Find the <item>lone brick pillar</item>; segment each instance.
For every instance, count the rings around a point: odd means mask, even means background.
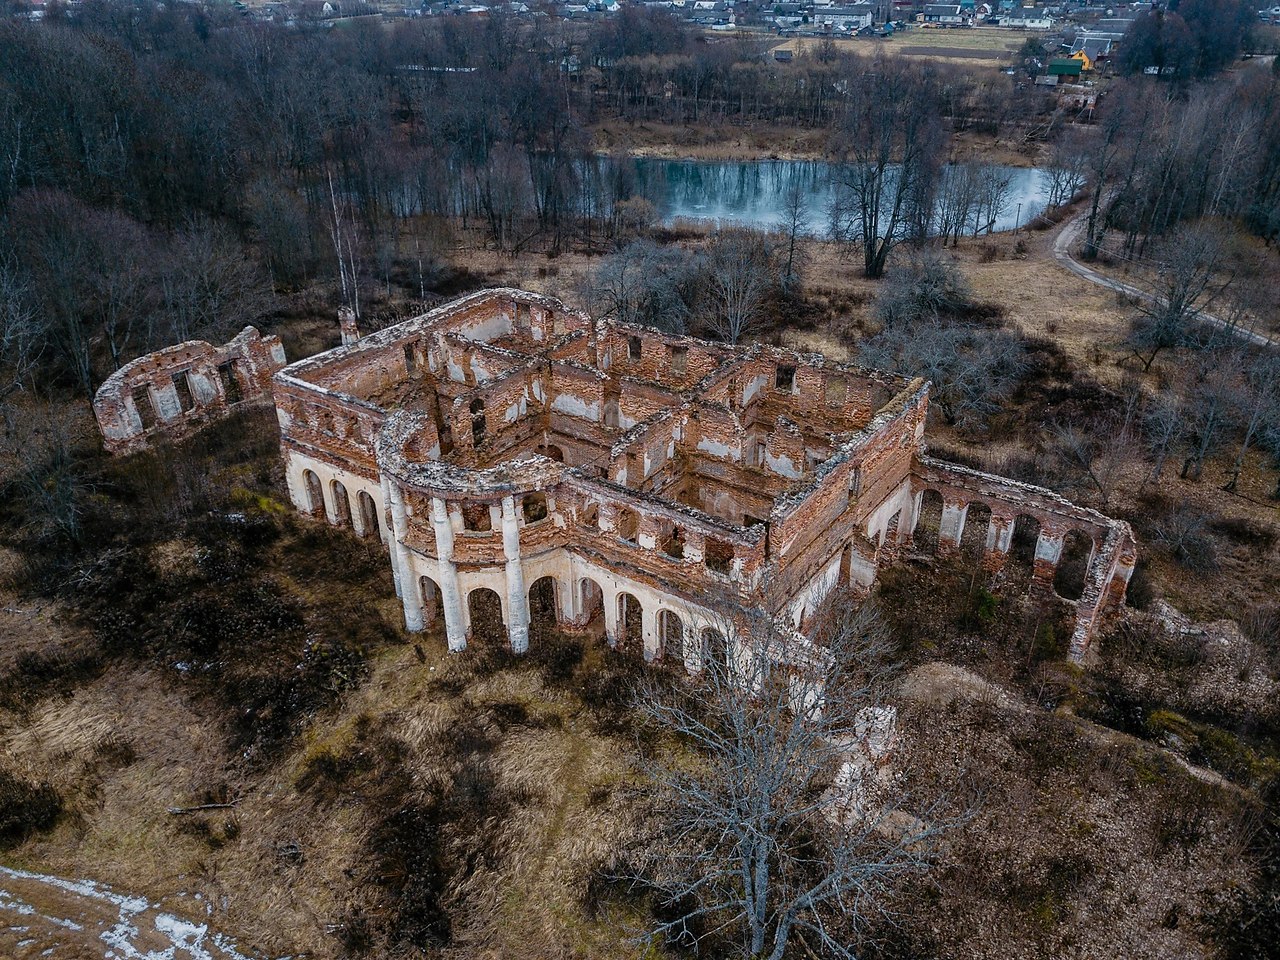
[[[360,337],[354,310],[345,305],[338,308],[338,315],[342,346],[350,346],[357,342]]]

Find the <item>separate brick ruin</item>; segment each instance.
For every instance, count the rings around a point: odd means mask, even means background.
[[[501,288],[470,295],[365,337],[344,317],[344,345],[276,372],[273,387],[290,495],[298,510],[385,542],[408,630],[441,625],[451,651],[494,632],[516,652],[527,650],[532,626],[603,633],[611,645],[699,668],[706,656],[727,656],[763,615],[801,642],[824,601],[840,586],[868,592],[880,570],[910,551],[968,555],[994,573],[1016,555],[1030,566],[1032,589],[1057,592],[1076,612],[1070,655],[1083,660],[1101,623],[1120,609],[1137,552],[1129,526],[1040,488],[933,459],[924,446],[929,384],[759,344],[736,348],[589,317],[551,298]],[[166,351],[120,370],[106,395],[121,411],[100,419],[111,446],[139,440],[138,417],[126,399],[145,381],[171,412],[183,405],[166,380],[180,367]],[[189,343],[173,350],[209,356]]]
[[[108,452],[121,455],[146,448],[159,438],[180,439],[212,421],[225,417],[238,405],[264,401],[270,397],[272,376],[286,364],[285,352],[278,336],[263,337],[256,328],[249,326],[221,348],[204,341],[188,341],[138,358],[118,369],[97,390],[92,406]]]

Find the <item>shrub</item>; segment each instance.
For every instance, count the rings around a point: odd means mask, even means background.
[[[32,784],[0,767],[0,847],[21,842],[32,834],[52,827],[62,812],[61,797],[48,783]]]

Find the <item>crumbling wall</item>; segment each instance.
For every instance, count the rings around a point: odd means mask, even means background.
[[[286,364],[282,342],[275,336],[264,337],[251,325],[222,347],[203,341],[189,341],[137,358],[116,371],[98,389],[92,407],[103,437],[104,447],[115,455],[144,449],[158,438],[175,439],[187,436],[205,424],[227,416],[233,408],[263,400],[270,394],[272,375]]]

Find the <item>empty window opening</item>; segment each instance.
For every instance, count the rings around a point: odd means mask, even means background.
[[[422,576],[419,581],[423,605],[424,621],[427,625],[442,621],[444,614],[443,598],[438,586],[430,577]]]
[[[412,376],[416,375],[418,364],[417,365],[416,346],[413,342],[403,344],[403,351],[405,364],[407,375]]]
[[[331,483],[334,503],[334,521],[336,525],[351,527],[352,519],[348,494],[344,485],[336,480]]]
[[[558,445],[541,445],[536,452],[554,461],[561,462],[565,461],[563,450]]]
[[[705,545],[704,560],[708,570],[723,575],[727,575],[731,573],[734,554],[732,545],[722,541],[707,539]]]
[[[465,531],[478,532],[488,532],[492,530],[492,521],[490,508],[488,504],[480,503],[467,503],[462,506],[463,522]]]
[[[319,430],[324,433],[332,435],[334,432],[334,419],[332,414],[329,410],[321,408],[317,412],[317,425]]]
[[[548,507],[546,495],[542,493],[530,493],[523,498],[522,505],[523,515],[526,523],[535,523],[546,519],[548,515]]]
[[[473,445],[477,447],[483,443],[486,435],[486,422],[484,413],[485,405],[482,399],[477,398],[470,402],[469,410],[472,416],[472,426]]]
[[[604,612],[602,588],[595,581],[585,577],[580,582],[581,616],[580,620],[583,625],[589,625],[596,621]]]
[[[684,624],[680,617],[671,611],[664,610],[659,613],[659,637],[661,645],[660,655],[664,657],[682,658],[684,654]]]
[[[901,512],[899,509],[890,519],[887,524],[881,540],[881,544],[891,544],[896,542],[901,518]]]
[[[1054,591],[1066,600],[1078,600],[1082,597],[1085,587],[1088,570],[1091,563],[1093,550],[1093,541],[1088,535],[1078,530],[1072,530],[1064,539],[1053,582]]]
[[[515,306],[515,327],[518,333],[529,335],[531,328],[531,309],[529,305],[517,303]]]
[[[624,541],[633,543],[637,541],[638,523],[638,517],[634,511],[624,508],[617,512],[615,523],[615,531],[618,538]]]
[[[229,361],[218,366],[218,372],[225,400],[229,405],[238,403],[243,400],[243,392],[239,376],[237,362]]]
[[[325,509],[322,484],[318,476],[312,470],[306,470],[303,474],[307,500],[306,507],[307,511],[315,516],[321,515]]]
[[[943,502],[941,494],[935,490],[925,490],[921,496],[919,510],[912,538],[914,548],[919,552],[930,555],[935,554],[938,548],[943,510]]]
[[[704,665],[719,669],[727,667],[728,663],[728,650],[724,634],[720,631],[713,628],[707,628],[702,631],[702,640]]]
[[[842,405],[846,402],[847,396],[847,382],[841,378],[832,377],[827,379],[825,386],[825,394],[826,402],[831,405]]]
[[[619,428],[621,416],[619,403],[617,399],[609,399],[605,401],[604,410],[604,424],[606,428],[615,429]]]
[[[1041,529],[1040,524],[1035,518],[1025,514],[1016,517],[1010,539],[1009,551],[1005,569],[1007,574],[1013,579],[1027,579],[1034,572],[1035,558]]]
[[[131,394],[132,401],[140,419],[143,431],[149,429],[155,425],[157,421],[156,411],[150,395],[149,387],[143,386],[134,389]]]
[[[578,518],[580,525],[589,529],[598,529],[599,525],[599,505],[592,503],[585,506]]]
[[[554,633],[558,627],[557,598],[557,584],[552,576],[545,576],[535,581],[529,589],[528,602],[531,630],[535,638],[545,637]]]
[[[683,534],[680,528],[673,526],[669,531],[663,542],[663,551],[670,557],[677,559],[682,559],[684,555],[684,541]]]
[[[360,534],[365,538],[378,536],[379,530],[378,513],[375,501],[371,495],[362,489],[357,496],[361,526]]]
[[[628,338],[628,358],[632,361],[638,361],[642,359],[643,351],[642,340],[640,336],[633,335]]]
[[[625,649],[635,650],[641,648],[643,641],[643,607],[634,596],[624,593],[618,595],[618,614],[617,643]]]
[[[795,366],[785,365],[780,365],[776,368],[775,381],[775,386],[779,391],[792,392],[794,388],[796,370]]]
[[[501,600],[497,592],[491,589],[482,587],[472,590],[468,596],[468,609],[470,617],[470,628],[468,634],[470,639],[496,645],[504,642],[507,636]]]
[[[743,522],[743,526],[748,528],[759,525],[763,525],[768,522],[764,519],[747,514],[744,514]]]
[[[187,371],[183,371],[172,375],[172,380],[181,410],[188,413],[195,408],[196,404]]]
[[[670,367],[672,375],[683,377],[687,372],[688,348],[684,346],[672,346],[669,348],[670,354]]]
[[[991,510],[985,503],[975,503],[969,505],[966,511],[960,544],[961,552],[972,560],[979,560],[985,552],[991,515]]]

